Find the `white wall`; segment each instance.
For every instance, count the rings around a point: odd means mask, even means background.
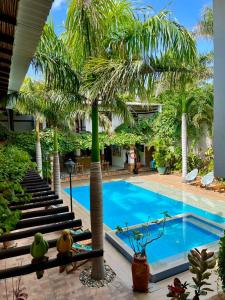
[[[202,124],[201,127],[201,136],[200,136],[197,144],[195,148],[193,149],[196,154],[200,154],[203,158],[204,157],[204,153],[206,152],[208,148],[212,147],[212,138],[210,137],[207,124]],[[189,146],[191,146],[191,140],[189,143]]]
[[[121,156],[113,156],[112,154],[112,166],[123,168],[124,168],[124,164],[126,160],[126,151],[127,150],[123,149],[121,151]]]
[[[112,116],[112,129],[110,130],[114,131],[117,127],[123,123],[123,120],[120,118],[116,116]]]
[[[214,103],[214,141],[215,167],[214,171],[216,176],[220,177],[225,178],[225,128],[224,124],[225,108],[225,60],[225,0],[213,0],[214,16],[214,96],[215,94]]]

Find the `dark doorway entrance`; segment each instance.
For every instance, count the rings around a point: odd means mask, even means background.
[[[112,164],[112,150],[110,146],[107,146],[104,150],[104,155],[105,161],[109,162],[110,167]]]

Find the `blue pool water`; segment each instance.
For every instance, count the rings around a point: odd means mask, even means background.
[[[166,221],[165,231],[163,236],[158,240],[153,243],[149,244],[146,249],[146,252],[149,263],[154,263],[157,261],[165,259],[168,257],[174,256],[178,254],[183,252],[187,252],[192,249],[199,246],[206,245],[210,243],[218,241],[220,237],[219,236],[189,222],[188,218],[181,218],[177,219]],[[150,233],[151,231],[151,238],[157,237],[160,230],[162,230],[162,225],[151,225]],[[127,233],[126,231],[123,233],[117,233],[117,236],[121,239],[130,247],[130,244],[128,239],[129,231]],[[137,229],[140,231],[143,231],[142,227]],[[221,230],[221,234],[224,232]]]
[[[112,229],[119,225],[123,227],[126,222],[130,225],[129,226],[142,223],[147,221],[148,217],[152,220],[162,218],[162,212],[167,211],[172,216],[174,216],[183,213],[193,213],[219,223],[225,223],[225,218],[211,213],[190,205],[175,200],[158,193],[153,192],[125,181],[107,182],[103,184],[103,197],[104,223]],[[73,197],[83,206],[88,210],[90,210],[90,191],[89,186],[73,187]],[[69,187],[64,190],[69,194]]]

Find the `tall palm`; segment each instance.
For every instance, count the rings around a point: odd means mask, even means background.
[[[193,101],[196,101],[196,94],[191,91],[200,83],[204,82],[212,77],[213,72],[211,67],[212,57],[212,53],[204,55],[200,55],[198,58],[198,62],[193,66],[192,72],[192,76],[191,80],[187,81],[182,87],[182,93],[181,97],[182,107],[182,111],[181,134],[182,157],[182,178],[184,182],[186,177],[188,168],[187,164],[188,148],[187,123],[187,114],[190,110]]]
[[[70,5],[66,24],[68,44],[74,52],[73,59],[74,65],[82,75],[85,62],[90,57],[95,57],[101,53],[106,51],[107,46],[106,41],[108,28],[116,24],[116,18],[118,21],[118,16],[123,16],[125,21],[130,13],[126,1],[119,2],[99,0],[88,1],[84,0],[73,0]],[[93,249],[98,249],[103,248],[103,223],[102,200],[102,177],[100,160],[99,141],[99,106],[106,109],[113,110],[122,115],[129,118],[126,105],[116,97],[111,103],[99,94],[95,98],[89,97],[89,90],[81,90],[91,105],[92,110],[91,114],[92,124],[92,159],[90,173],[90,207],[92,238],[92,243]],[[104,259],[101,257],[93,260],[92,269],[92,278],[98,280],[104,278]]]
[[[98,117],[99,103],[106,103],[110,106],[111,101],[119,96],[119,92],[127,91],[132,92],[137,91],[137,86],[140,93],[144,90],[147,82],[157,78],[159,73],[161,73],[161,64],[156,72],[148,63],[151,59],[152,54],[173,49],[177,59],[183,61],[192,59],[191,55],[195,56],[195,44],[189,33],[181,26],[175,22],[169,20],[164,12],[161,13],[144,21],[135,17],[131,7],[127,1],[112,1],[94,0],[90,1],[80,0],[73,0],[70,5],[66,24],[68,40],[72,50],[75,53],[73,61],[75,66],[84,74],[85,80],[83,87],[85,92],[92,104],[92,153],[91,176],[90,180],[91,224],[93,236],[92,241],[94,250],[103,247],[102,189],[102,185],[98,135]],[[100,279],[104,278],[103,258],[93,260],[92,275],[93,279]],[[148,75],[142,74],[144,70],[148,70]],[[152,62],[158,63],[155,56]],[[135,79],[138,72],[138,80]],[[89,64],[86,64],[88,58]]]
[[[85,106],[82,103],[81,98],[77,95],[67,93],[63,93],[59,91],[51,90],[46,89],[44,95],[44,102],[42,108],[42,113],[46,120],[48,124],[53,130],[53,178],[54,190],[59,197],[61,196],[60,168],[59,156],[58,137],[58,132],[59,128],[65,128],[69,126],[74,123],[76,118],[84,114],[85,110]]]
[[[42,107],[42,102],[43,86],[37,82],[33,81],[29,78],[26,78],[21,89],[19,93],[11,95],[9,101],[13,102],[12,105],[14,105],[15,110],[22,114],[28,114],[33,116],[35,120],[36,140],[36,156],[37,170],[42,178],[42,153],[40,137],[40,124],[43,120]]]
[[[204,83],[208,80],[212,78],[213,73],[211,65],[213,57],[212,52],[204,55],[198,55],[194,63],[188,66],[191,70],[190,76],[185,76],[185,78],[181,78],[181,81],[176,83],[176,91],[179,96],[177,100],[180,104],[181,108],[181,136],[182,158],[182,178],[184,181],[187,174],[188,167],[187,163],[188,151],[188,127],[187,129],[188,114],[193,115],[191,111],[193,102],[197,103],[197,97],[202,97],[201,92],[197,92],[202,90],[200,87],[198,90],[198,86]],[[162,89],[168,89],[169,83],[164,81],[164,85]],[[200,99],[198,99],[198,100],[200,104]],[[196,104],[194,108],[197,108]],[[207,98],[207,96],[204,97]]]
[[[51,90],[51,92],[45,93],[45,97],[49,98],[45,101],[44,114],[54,129],[54,158],[53,162],[54,168],[53,174],[54,188],[55,192],[60,196],[61,191],[60,188],[60,173],[58,149],[57,136],[57,131],[58,121],[62,122],[64,115],[62,117],[63,111],[57,111],[57,109],[63,109],[63,107],[57,99],[55,105],[55,110],[51,110],[48,101],[50,96],[51,100],[51,105],[54,101],[50,94],[57,97],[57,94],[53,90],[58,92],[58,96],[63,98],[65,101],[65,96],[61,91],[67,92],[68,90],[75,95],[78,95],[79,84],[79,80],[75,71],[71,67],[71,63],[70,56],[62,40],[55,34],[53,24],[46,24],[43,31],[39,45],[33,58],[32,63],[36,71],[40,72],[44,75],[45,83]],[[59,116],[62,116],[61,120]]]
[[[197,25],[195,29],[195,34],[197,34],[199,36],[205,37],[211,39],[213,38],[213,8],[209,6],[205,6],[202,11],[201,18]]]
[[[193,97],[188,97],[186,91],[183,91],[181,97],[182,108],[181,125],[181,138],[182,158],[182,177],[184,181],[187,174],[188,167],[187,163],[188,151],[188,144],[187,125],[187,115],[191,105],[194,99]]]

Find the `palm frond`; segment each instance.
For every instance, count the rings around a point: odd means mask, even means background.
[[[88,90],[92,98],[96,98],[100,95],[104,98],[112,99],[121,93],[129,93],[147,98],[151,92],[152,94],[156,87],[155,83],[166,79],[174,84],[179,78],[190,75],[191,70],[183,65],[177,65],[175,59],[170,61],[164,57],[156,58],[151,57],[144,60],[134,60],[106,59],[101,57],[99,58],[93,58],[88,61],[84,69],[84,73],[85,79],[83,83],[82,90]]]
[[[194,29],[194,32],[197,36],[204,37],[211,39],[212,39],[213,35],[213,11],[212,7],[208,6],[205,6],[202,11],[201,18],[197,25]]]
[[[113,6],[113,0],[94,0],[90,1],[86,0],[74,0],[70,2],[66,23],[66,27],[67,31],[65,34],[68,46],[70,47],[72,51],[76,51],[76,58],[74,61],[76,67],[81,66],[87,57],[96,56],[99,52],[102,46],[104,37],[107,29],[107,12],[112,10]]]
[[[109,42],[112,54],[119,54],[121,58],[127,58],[131,59],[135,58],[144,59],[149,56],[157,55],[160,53],[166,53],[168,50],[172,52],[175,58],[180,61],[190,62],[194,60],[197,52],[195,42],[188,30],[178,23],[170,19],[168,11],[163,10],[157,14],[146,19],[146,20],[134,18],[130,18],[130,22],[122,23],[121,26],[114,31],[109,33],[108,44]]]
[[[55,34],[53,24],[46,24],[43,31],[40,42],[37,49],[35,54],[32,60],[32,64],[36,71],[40,71],[44,75],[46,84],[50,87],[54,89],[68,90],[77,93],[79,86],[79,79],[76,73],[71,66],[71,59],[66,47],[61,39]]]

